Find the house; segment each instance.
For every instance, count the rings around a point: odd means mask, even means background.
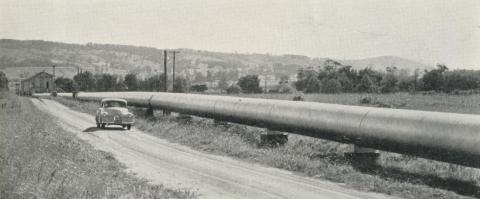
[[[50,74],[45,72],[40,72],[28,78],[21,81],[21,93],[29,95],[33,93],[40,93],[49,92],[53,90],[54,84],[53,75]]]

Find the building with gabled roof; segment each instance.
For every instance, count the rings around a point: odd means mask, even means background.
[[[47,73],[43,71],[36,74],[28,78],[21,81],[21,90],[22,94],[26,94],[29,95],[35,93],[41,93],[50,92],[53,90],[54,86],[54,82],[53,78],[54,78],[52,74]]]

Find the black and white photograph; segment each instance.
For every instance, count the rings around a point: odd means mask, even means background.
[[[401,199],[480,199],[480,0],[129,0],[0,0],[0,199]]]

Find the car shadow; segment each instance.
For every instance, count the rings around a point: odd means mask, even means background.
[[[119,127],[105,127],[104,129],[96,127],[89,127],[82,131],[83,132],[93,132],[105,130],[113,130],[122,131],[126,131],[126,129]]]

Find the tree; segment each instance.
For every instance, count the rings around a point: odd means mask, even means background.
[[[321,86],[321,92],[326,93],[340,93],[342,89],[342,87],[340,83],[337,79],[333,78],[324,80]]]
[[[92,73],[88,71],[85,71],[74,76],[73,79],[76,83],[78,85],[78,89],[81,91],[92,91],[96,89],[96,80]]]
[[[342,64],[336,61],[331,59],[328,59],[324,61],[324,64],[323,69],[319,67],[319,71],[320,71],[319,75],[319,79],[322,80],[325,78],[329,79],[334,78],[338,67],[342,66]]]
[[[0,91],[3,90],[8,90],[8,79],[5,74],[5,72],[4,74],[1,70],[0,73]]]
[[[360,92],[373,93],[377,92],[377,87],[375,83],[368,74],[364,74],[361,79],[359,84],[357,87],[357,91]]]
[[[258,77],[258,75],[247,75],[243,77],[242,77],[238,80],[237,85],[241,88],[242,92],[247,93],[260,93],[262,92],[262,88],[260,86],[260,81]]]
[[[451,92],[455,90],[469,90],[473,89],[478,88],[478,77],[475,77],[471,74],[474,72],[463,70],[458,70],[460,71],[455,71],[449,72],[445,74],[445,80],[444,87],[443,91],[447,92]]]
[[[222,73],[220,77],[220,79],[218,83],[218,90],[219,88],[221,92],[226,91],[226,90],[228,87],[227,77],[226,74]]]
[[[354,87],[352,82],[355,81],[355,78],[350,78],[344,73],[338,73],[336,80],[340,83],[341,87],[341,91],[344,92],[352,92]]]
[[[195,73],[194,82],[205,82],[207,79],[202,73],[198,72]]]
[[[449,69],[444,65],[438,64],[436,69],[430,70],[432,71],[426,71],[425,69],[425,73],[422,79],[423,85],[424,85],[423,89],[426,90],[431,90],[440,91],[444,89],[444,78],[443,73]]]
[[[96,75],[97,83],[97,91],[112,91],[116,90],[117,86],[117,77],[113,75],[109,74],[98,74],[100,75]]]
[[[123,82],[125,85],[127,89],[127,90],[132,91],[138,90],[138,86],[139,82],[138,82],[136,74],[132,73],[128,73],[130,74],[125,75],[124,81]]]
[[[303,68],[299,68],[297,71],[297,80],[294,84],[297,90],[302,91],[304,91],[305,87],[306,79],[306,73],[307,73],[305,69]]]
[[[295,82],[295,86],[297,90],[306,92],[307,93],[312,93],[319,92],[320,88],[320,82],[318,78],[318,73],[312,68],[314,67],[310,67],[303,69],[304,68],[299,69],[297,73],[297,82]]]
[[[368,75],[368,76],[372,82],[376,85],[378,85],[381,80],[382,80],[383,76],[380,72],[374,70],[368,67],[358,71],[358,75],[359,81],[357,84],[359,84],[361,80],[364,76],[364,75]]]
[[[395,67],[387,67],[387,72],[382,79],[380,83],[380,91],[383,93],[393,93],[397,91],[398,91],[398,80],[396,76],[397,68]]]
[[[76,91],[78,90],[78,86],[75,81],[72,80],[72,79],[61,77],[60,77],[55,80],[55,82],[56,88],[60,89],[64,92],[71,92]]]
[[[145,79],[146,80],[140,81],[139,80],[140,90],[147,91],[159,91],[163,90],[165,83],[163,76],[164,77],[163,73],[158,75],[155,75]]]
[[[305,81],[305,85],[304,90],[305,93],[317,93],[321,90],[320,89],[321,84],[318,78],[312,75],[313,76],[308,76]]]

